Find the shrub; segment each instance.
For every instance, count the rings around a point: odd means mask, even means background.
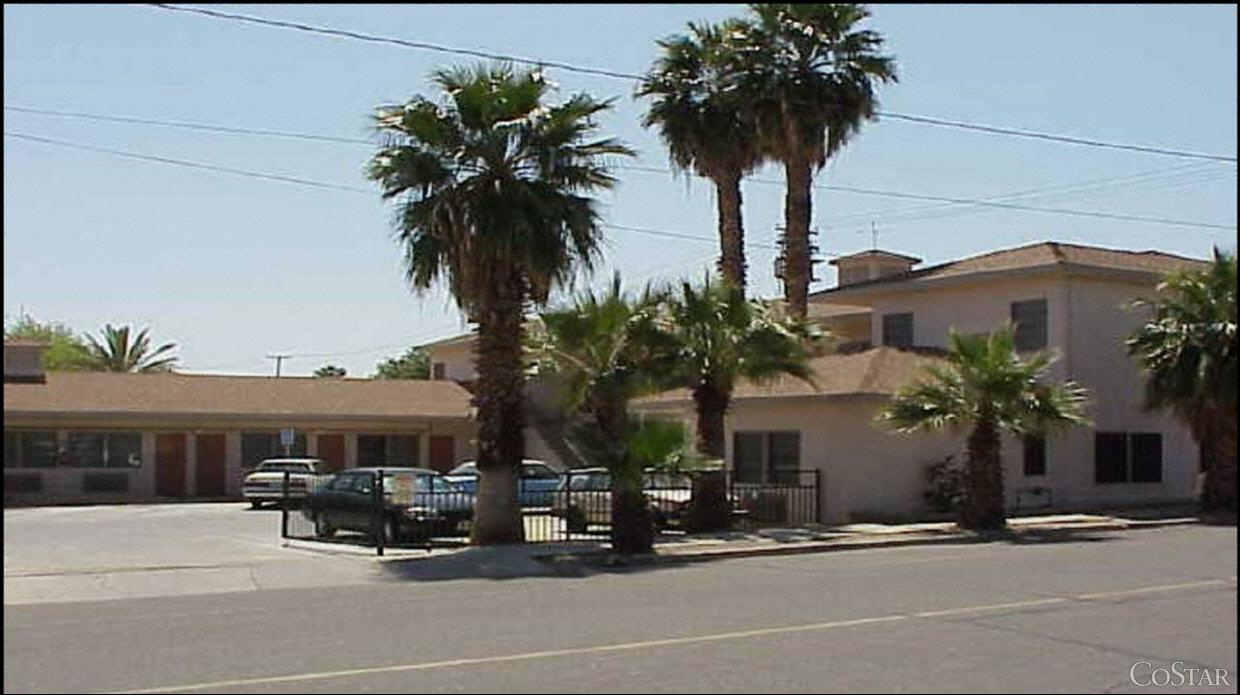
[[[964,468],[951,454],[942,460],[926,465],[927,488],[923,496],[930,508],[938,512],[954,512],[961,508],[965,499]]]

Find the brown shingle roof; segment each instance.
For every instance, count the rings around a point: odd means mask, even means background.
[[[469,417],[470,394],[451,380],[415,380],[324,379],[304,377],[264,377],[92,372],[47,372],[45,384],[4,384],[4,409],[6,413],[84,414],[103,413],[143,415],[180,414],[247,416],[418,418]]]
[[[1015,248],[996,251],[868,281],[859,282],[814,293],[811,297],[839,291],[916,279],[921,280],[934,279],[978,273],[1019,269],[1060,264],[1071,264],[1110,269],[1131,270],[1164,273],[1183,268],[1204,265],[1207,261],[1150,250],[1138,252],[1056,242],[1043,242]]]
[[[774,381],[762,384],[746,381],[739,383],[733,392],[733,400],[756,398],[815,396],[821,397],[864,394],[891,395],[922,375],[923,366],[942,362],[939,351],[928,349],[904,350],[886,346],[881,346],[850,354],[833,354],[820,357],[810,361],[816,387],[792,376],[782,376]],[[647,404],[652,405],[685,401],[691,403],[691,393],[683,387],[635,400],[635,405]]]

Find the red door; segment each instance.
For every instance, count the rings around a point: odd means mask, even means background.
[[[160,434],[156,436],[156,495],[167,497],[184,497],[186,492],[185,488],[186,478],[186,435],[182,433]]]
[[[452,436],[433,435],[429,439],[429,463],[431,468],[444,474],[455,466],[454,441]]]
[[[223,497],[226,493],[226,485],[225,438],[223,434],[198,434],[196,438],[196,495],[204,497]]]
[[[328,465],[328,469],[333,473],[344,469],[345,451],[344,436],[339,434],[319,435],[317,439],[318,445],[317,457],[325,461]]]

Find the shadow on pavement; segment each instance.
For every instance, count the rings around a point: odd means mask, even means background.
[[[483,579],[500,580],[536,577],[559,578],[580,578],[603,574],[634,573],[662,569],[673,569],[675,565],[660,563],[650,556],[619,558],[597,544],[530,544],[505,546],[468,547],[455,552],[437,555],[386,560],[380,564],[387,578],[394,581],[438,581],[468,579]]]

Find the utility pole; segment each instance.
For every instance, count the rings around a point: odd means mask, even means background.
[[[266,358],[276,360],[276,371],[275,376],[280,378],[282,361],[291,358],[292,354],[270,354]]]
[[[878,234],[876,228],[876,223],[872,221],[872,249],[877,251],[877,240]]]

